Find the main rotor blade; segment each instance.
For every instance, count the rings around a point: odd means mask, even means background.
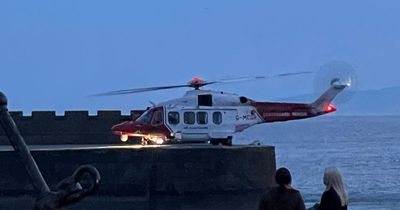
[[[241,82],[258,80],[263,79],[267,79],[279,77],[293,76],[295,75],[308,74],[315,73],[311,71],[303,71],[301,72],[296,72],[284,73],[271,76],[256,76],[240,77],[228,79],[222,79],[211,82],[206,83],[208,84],[221,83],[230,83]]]
[[[271,78],[274,77],[280,77],[291,76],[305,74],[311,74],[316,72],[310,71],[302,71],[300,72],[293,72],[278,74],[271,77]]]
[[[206,85],[222,83],[228,83],[241,82],[254,80],[265,79],[273,78],[278,77],[292,76],[294,75],[305,74],[314,73],[312,72],[305,71],[301,72],[284,73],[271,76],[256,76],[240,77],[228,79],[223,79],[212,81],[203,81],[205,80],[197,81],[191,81],[187,84],[177,85],[165,86],[161,86],[142,88],[127,89],[107,92],[91,95],[89,96],[107,96],[118,95],[131,94],[145,92],[160,90],[171,89],[176,88],[187,87],[191,87],[197,89]]]
[[[92,96],[107,96],[118,95],[131,94],[145,92],[159,90],[169,89],[185,87],[190,87],[190,85],[186,84],[182,85],[178,85],[164,86],[151,87],[143,88],[138,88],[121,90],[113,91],[102,93],[91,95]]]

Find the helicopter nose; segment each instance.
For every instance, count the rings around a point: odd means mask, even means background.
[[[124,122],[123,122],[119,124],[112,126],[111,130],[114,132],[132,132],[132,130],[136,130],[134,128],[136,127],[132,122],[128,121]]]
[[[117,125],[112,126],[111,130],[115,132],[116,131],[120,131],[121,129],[120,130],[121,124],[119,124]]]

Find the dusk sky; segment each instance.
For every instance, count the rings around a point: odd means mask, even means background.
[[[182,89],[120,96],[92,98],[87,95],[121,89],[163,85],[184,84],[196,75],[208,80],[246,76],[270,75],[298,71],[317,71],[319,66],[333,60],[344,60],[356,69],[358,76],[359,90],[376,89],[400,85],[400,1],[352,0],[334,1],[208,1],[131,1],[68,0],[64,1],[27,1],[1,0],[0,7],[0,88],[9,98],[9,108],[29,114],[32,110],[53,110],[60,114],[67,110],[89,110],[92,114],[99,110],[122,110],[125,114],[131,109],[142,109],[149,105],[149,100],[157,103],[180,96],[188,89]],[[290,78],[211,86],[206,88],[236,93],[260,101],[265,101],[313,92],[313,75],[304,75]]]

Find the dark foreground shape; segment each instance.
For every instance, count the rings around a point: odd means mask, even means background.
[[[104,145],[92,146],[69,145],[65,146],[35,146],[30,149],[50,186],[54,186],[57,181],[54,177],[64,177],[72,172],[74,168],[82,164],[92,164],[101,171],[102,179],[98,194],[94,197],[90,197],[75,205],[72,209],[214,209],[256,209],[260,193],[271,186],[272,178],[275,168],[275,156],[274,147],[268,146],[224,146],[202,145],[130,146],[129,145],[117,146]],[[25,201],[25,206],[32,202],[32,187],[27,176],[19,162],[14,159],[10,148],[2,146],[0,150],[0,172],[0,195],[0,209],[17,209],[22,206],[19,201]]]
[[[32,185],[23,163],[17,159],[13,148],[9,146],[0,146],[0,209],[32,209],[35,203],[36,193],[51,189],[66,190],[71,189],[75,192],[80,192],[77,182],[85,189],[94,189],[93,182],[85,181],[85,176],[81,173],[81,169],[93,176],[90,169],[85,167],[81,168],[71,176],[57,185],[59,178],[69,176],[78,166],[90,164],[101,170],[102,180],[97,195],[86,199],[69,209],[207,209],[230,210],[255,209],[261,192],[270,187],[275,166],[275,156],[274,147],[268,146],[234,146],[188,145],[135,146],[125,145],[121,146],[103,145],[86,146],[82,145],[61,145],[66,143],[99,142],[109,142],[105,137],[105,132],[109,133],[109,123],[117,119],[101,116],[90,118],[87,114],[71,117],[69,113],[59,119],[47,116],[33,114],[28,120],[17,114],[17,124],[23,128],[23,136],[27,135],[31,137],[31,143],[40,144],[50,144],[56,143],[60,145],[36,145],[30,146],[31,152],[37,163],[37,168],[41,169],[42,178],[37,180],[46,180],[48,183]],[[0,106],[7,114],[2,114],[1,120],[10,117],[5,106]],[[8,144],[6,138],[0,136],[0,144]],[[51,193],[43,194],[55,199],[60,198]],[[13,138],[21,136],[12,134],[7,136]],[[6,98],[0,94],[0,101]],[[76,186],[75,190],[67,186]],[[42,201],[40,196],[38,204]]]
[[[0,91],[0,125],[4,130],[15,152],[14,154],[14,158],[19,160],[25,168],[27,174],[30,179],[31,183],[36,191],[37,199],[34,206],[35,210],[55,210],[64,209],[64,207],[77,202],[96,191],[100,181],[100,175],[96,168],[89,165],[85,165],[78,168],[73,175],[65,179],[58,184],[56,191],[51,191],[43,177],[41,172],[39,169],[18,129],[10,115],[7,108],[7,97]],[[86,184],[84,188],[82,182]],[[82,178],[86,176],[86,180]]]

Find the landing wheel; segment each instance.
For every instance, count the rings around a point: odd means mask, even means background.
[[[129,144],[131,144],[136,145],[141,144],[141,137],[137,137],[133,136],[135,137],[130,137],[129,140]]]
[[[228,146],[232,146],[232,137],[228,137],[227,139],[224,139],[221,141],[222,145]]]
[[[210,142],[212,145],[219,145],[221,143],[223,145],[228,146],[232,146],[232,137],[230,136],[224,139],[211,139]]]
[[[143,136],[141,139],[141,145],[143,146],[147,145],[147,142],[145,138]]]
[[[219,145],[220,141],[221,140],[215,139],[211,139],[210,142],[212,145]]]

